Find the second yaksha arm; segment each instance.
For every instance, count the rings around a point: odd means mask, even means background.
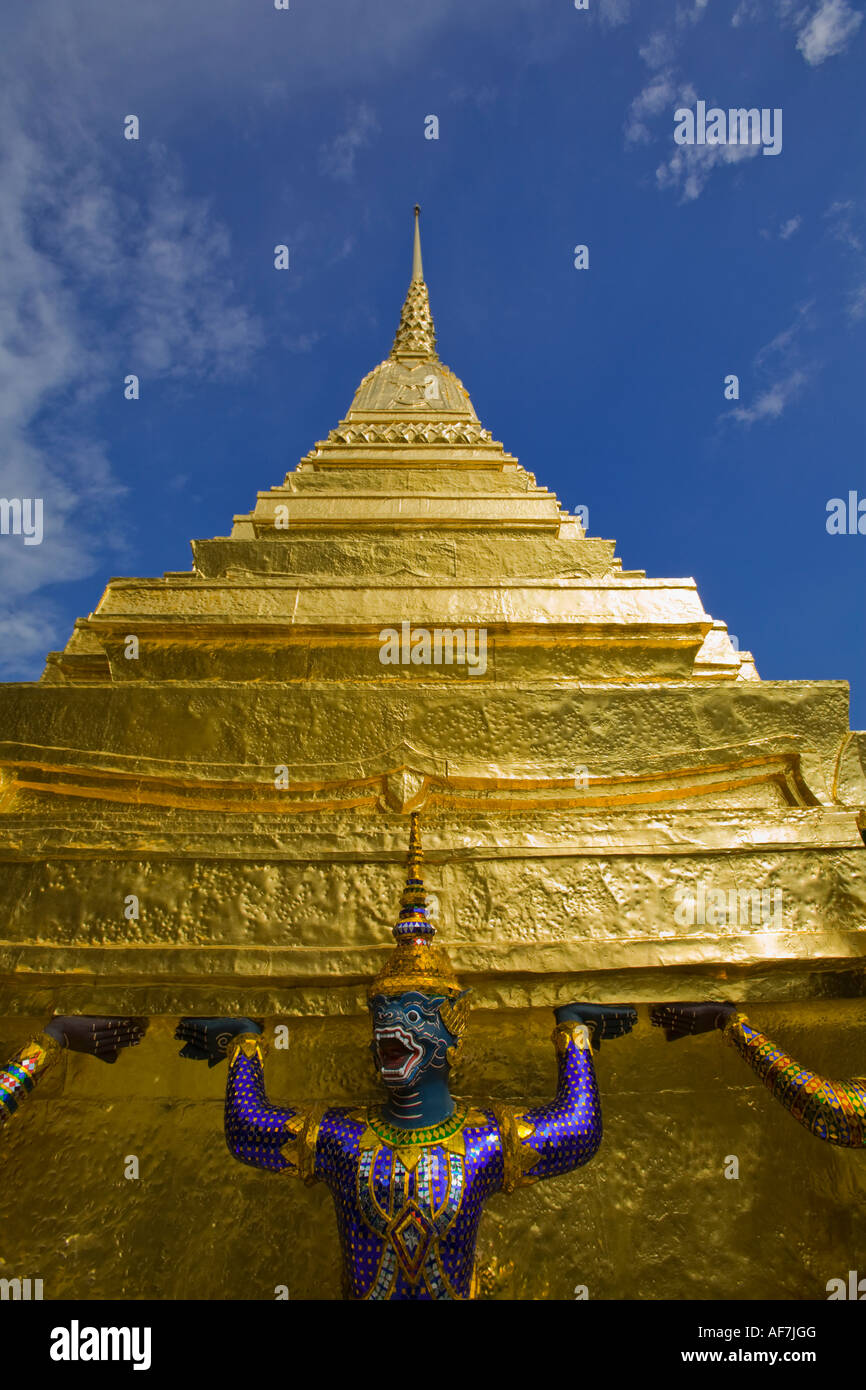
[[[265,1051],[259,1024],[248,1018],[187,1018],[181,1019],[175,1036],[186,1043],[180,1055],[197,1060],[207,1060],[212,1067],[227,1057],[229,1064],[226,1087],[224,1124],[227,1146],[234,1157],[249,1165],[277,1172],[299,1172],[292,1147],[302,1131],[310,1110],[273,1105],[266,1096],[263,1065]],[[303,1176],[313,1178],[306,1164]]]
[[[0,1127],[12,1116],[32,1093],[37,1083],[58,1061],[64,1049],[89,1054],[109,1063],[116,1062],[120,1050],[139,1044],[146,1030],[146,1020],[136,1018],[78,1015],[74,1016],[54,1016],[38,1037],[30,1040],[0,1071]]]
[[[558,1086],[553,1103],[531,1108],[493,1106],[500,1129],[504,1161],[503,1187],[505,1191],[566,1172],[589,1161],[598,1150],[602,1137],[601,1107],[592,1059],[592,1040],[598,1049],[603,1037],[613,1038],[630,1031],[636,1021],[636,1011],[628,1006],[621,1007],[574,1004],[556,1008],[553,1038],[557,1056]]]
[[[804,1068],[749,1022],[731,1003],[660,1004],[651,1011],[652,1024],[665,1028],[669,1041],[718,1029],[765,1084],[775,1099],[801,1124],[818,1138],[842,1147],[866,1147],[866,1077],[846,1080],[830,1080]]]
[[[29,1097],[38,1081],[55,1065],[61,1054],[61,1044],[45,1030],[37,1037],[32,1039],[19,1050],[0,1072],[0,1126],[7,1122],[25,1100]]]

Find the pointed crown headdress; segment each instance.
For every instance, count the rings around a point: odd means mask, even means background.
[[[370,1000],[377,995],[396,996],[412,990],[428,995],[444,995],[453,1002],[464,993],[445,949],[434,942],[436,928],[430,918],[426,892],[421,874],[423,854],[418,826],[418,812],[411,815],[411,823],[406,878],[398,920],[392,931],[397,943],[385,964],[367,988]]]

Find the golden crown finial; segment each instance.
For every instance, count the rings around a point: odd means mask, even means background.
[[[419,812],[411,815],[405,886],[402,893],[399,917],[393,929],[396,944],[385,964],[368,987],[368,995],[371,999],[378,995],[393,997],[412,991],[434,996],[441,995],[454,999],[461,995],[462,990],[445,950],[434,943],[435,927],[428,914],[429,910],[421,870],[423,854],[419,824]]]
[[[419,825],[420,819],[420,812],[416,811],[410,814],[410,829],[407,859],[407,879],[412,873],[413,869],[420,867],[423,860],[423,852]]]
[[[422,936],[431,940],[435,932],[435,928],[429,918],[426,892],[421,873],[423,854],[419,825],[420,814],[414,811],[410,818],[410,831],[407,857],[406,880],[402,895],[399,919],[392,932],[398,941],[405,936]]]

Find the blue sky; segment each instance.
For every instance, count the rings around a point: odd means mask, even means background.
[[[388,352],[410,273],[411,205],[421,203],[425,268],[443,358],[466,384],[483,424],[569,507],[589,506],[591,534],[616,538],[624,565],[657,576],[694,575],[705,605],[754,655],[763,678],[851,680],[853,727],[866,728],[866,535],[828,535],[827,500],[866,492],[866,206],[862,80],[866,26],[851,0],[590,1],[585,12],[568,0],[295,1],[283,12],[269,0],[44,1],[6,11],[0,73],[0,496],[43,496],[46,534],[41,547],[0,536],[0,673],[5,680],[37,679],[47,651],[64,645],[75,618],[93,609],[109,576],[189,568],[189,537],[220,534],[344,415],[360,377]],[[673,111],[696,103],[782,109],[783,149],[776,157],[734,146],[676,146]],[[125,373],[141,376],[141,400],[123,400]],[[291,270],[273,270],[274,244],[290,246]],[[122,138],[128,113],[141,119],[140,141]],[[589,245],[590,269],[574,270],[574,245]],[[740,400],[723,399],[726,374],[739,375]],[[427,115],[439,116],[439,140],[423,138]]]

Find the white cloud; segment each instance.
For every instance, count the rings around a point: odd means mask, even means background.
[[[800,393],[800,388],[807,382],[807,374],[801,369],[796,369],[784,377],[777,380],[759,394],[752,406],[735,408],[729,413],[740,422],[749,425],[757,421],[777,418],[781,416],[789,402]]]
[[[371,135],[380,128],[373,111],[365,102],[361,102],[350,118],[345,128],[329,143],[320,148],[320,165],[323,172],[337,179],[349,182],[354,178],[356,158],[360,150],[369,144]]]
[[[234,294],[231,243],[227,228],[214,217],[209,201],[186,196],[179,174],[171,166],[163,150],[155,150],[155,176],[142,199],[143,223],[140,233],[129,227],[125,253],[117,257],[116,268],[131,288],[128,310],[130,370],[156,375],[226,378],[243,374],[264,338],[260,322]]]
[[[668,73],[656,75],[631,103],[625,125],[625,134],[627,143],[648,143],[652,138],[646,120],[657,115],[665,109],[670,108],[672,120],[673,114],[674,85]]]
[[[671,68],[656,72],[631,103],[624,124],[625,142],[630,145],[651,143],[655,135],[661,134],[672,142],[675,109],[692,107],[698,98],[692,83],[676,83]],[[677,191],[683,204],[699,197],[714,169],[752,158],[761,152],[762,146],[738,143],[676,146],[673,154],[656,167],[656,182],[659,189]],[[673,56],[678,39],[657,31],[639,52],[651,69],[663,53]],[[680,12],[696,22],[703,14],[706,5],[696,4],[693,10]],[[664,128],[655,132],[651,129],[651,122],[664,115]]]
[[[850,321],[858,321],[866,315],[866,280],[863,275],[866,264],[864,256],[864,240],[860,207],[851,199],[834,201],[825,212],[824,217],[828,224],[829,233],[846,251],[845,269],[851,276],[852,282],[846,294],[846,314]]]
[[[455,103],[468,102],[480,110],[490,108],[496,101],[498,94],[498,89],[490,84],[474,84],[470,85],[458,84],[451,88],[448,94],[448,101]]]
[[[779,225],[778,232],[766,227],[761,228],[759,233],[762,238],[766,240],[770,240],[776,235],[783,240],[788,240],[797,232],[802,224],[802,218],[800,214],[796,214],[791,217]]]
[[[125,374],[137,373],[146,391],[155,377],[231,376],[245,369],[262,340],[261,327],[233,291],[230,238],[205,201],[188,196],[177,170],[157,146],[125,152],[138,160],[138,175],[131,193],[106,155],[76,128],[71,142],[63,115],[54,123],[27,112],[20,94],[7,91],[0,119],[0,239],[4,248],[4,272],[0,280],[0,496],[43,499],[43,543],[26,547],[21,536],[0,537],[0,672],[13,671],[61,637],[53,604],[43,596],[46,586],[87,577],[122,543],[124,527],[117,506],[125,490],[115,477],[105,444],[93,431],[92,405],[110,391],[120,400]]]
[[[713,170],[724,165],[734,164],[760,154],[762,146],[747,144],[721,144],[711,146],[687,145],[679,146],[669,160],[659,165],[656,171],[657,185],[662,189],[672,189],[679,192],[681,204],[692,201],[700,196]]]
[[[799,32],[797,46],[808,63],[814,66],[843,51],[862,22],[863,15],[850,8],[846,0],[821,0],[819,7],[807,24]]]
[[[797,307],[797,315],[789,326],[782,330],[756,353],[754,360],[756,367],[764,367],[770,359],[777,358],[783,363],[790,363],[794,352],[798,351],[801,332],[810,325],[815,301],[810,300]]]
[[[330,265],[335,264],[347,258],[354,253],[356,243],[356,239],[353,234],[349,234],[344,237],[339,248],[330,259],[328,263]]]
[[[862,283],[849,292],[847,310],[849,318],[855,321],[862,319],[866,314],[866,279]]]
[[[863,242],[860,232],[854,227],[857,211],[854,200],[838,200],[830,205],[824,215],[829,224],[829,230],[834,239],[855,253],[863,253]]]
[[[733,28],[741,27],[746,21],[755,21],[761,17],[761,7],[757,0],[741,0],[733,14],[731,20],[731,24]]]
[[[325,337],[324,333],[317,330],[290,335],[282,340],[287,350],[294,353],[305,354],[309,353],[320,340]]]
[[[732,419],[748,427],[757,422],[778,419],[792,401],[800,396],[814,369],[803,362],[801,343],[803,333],[811,324],[814,301],[809,301],[797,307],[796,316],[790,325],[778,333],[754,355],[750,377],[746,381],[746,391],[754,381],[755,396],[750,404],[743,404],[725,412],[721,419]],[[741,377],[741,392],[744,383]]]
[[[57,641],[58,625],[58,613],[52,605],[41,600],[16,608],[5,603],[0,604],[0,629],[3,641],[0,645],[0,677],[19,679],[22,668],[32,664],[41,667],[45,656]]]
[[[866,317],[866,279],[849,292],[847,310],[848,315],[851,320],[856,321]]]
[[[678,27],[682,27],[688,24],[697,24],[703,17],[708,7],[708,0],[694,0],[690,7],[678,6],[675,13],[675,22]]]
[[[656,69],[669,65],[674,58],[676,45],[675,40],[663,31],[656,31],[650,37],[639,49],[640,56],[649,68]]]
[[[862,14],[854,10],[847,0],[817,0],[817,6],[814,0],[775,0],[775,4],[769,6],[770,14],[775,10],[775,15],[783,28],[793,28],[797,34],[797,48],[810,65],[818,65],[829,57],[842,52],[862,22]],[[766,9],[760,0],[740,0],[731,20],[732,26],[736,28],[747,22],[759,21],[765,17]]]
[[[602,24],[607,27],[619,27],[627,23],[630,18],[630,0],[598,0],[597,8]]]
[[[394,4],[394,0],[365,0],[364,5],[294,4],[287,12],[275,12],[272,1],[251,6],[232,0],[158,0],[121,4],[113,0],[40,0],[40,5],[5,5],[3,19],[3,47],[9,68],[45,69],[45,99],[56,103],[71,85],[80,90],[96,79],[103,108],[128,110],[131,90],[142,110],[163,107],[192,121],[202,99],[218,98],[228,112],[241,94],[272,105],[312,90],[338,93],[365,72],[377,79],[396,68],[404,75],[439,33],[454,37],[503,22],[503,0],[436,0],[435,4]],[[627,18],[627,0],[598,0],[598,9],[613,23]],[[512,9],[523,9],[523,0],[513,0]]]

